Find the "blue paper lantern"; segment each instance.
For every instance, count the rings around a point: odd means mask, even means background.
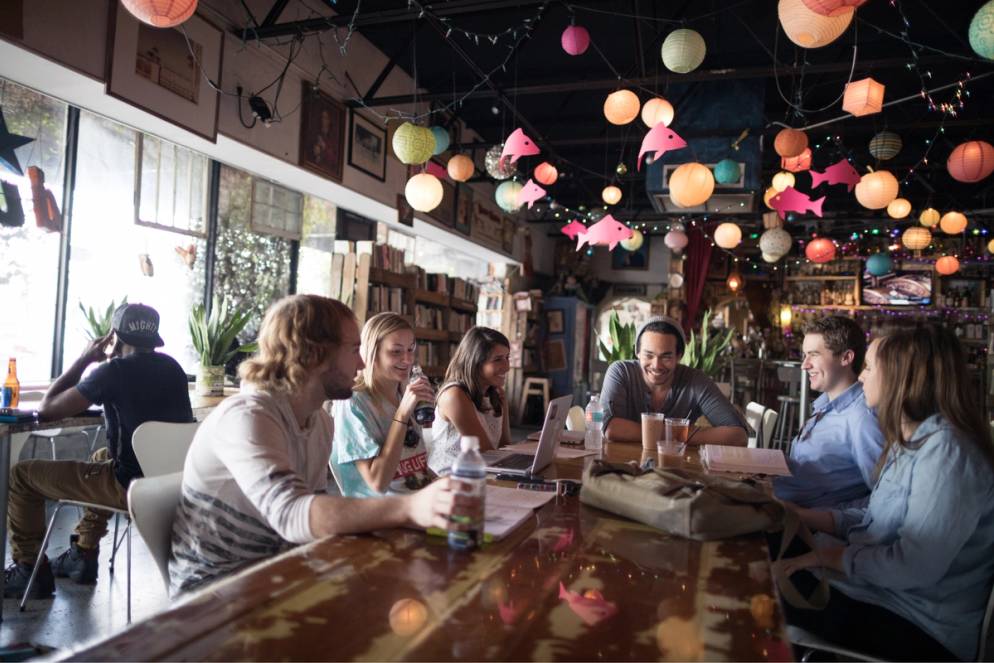
[[[731,159],[723,159],[714,165],[713,172],[715,181],[720,184],[732,184],[738,182],[741,172],[739,164]]]
[[[438,126],[432,126],[430,129],[435,138],[435,148],[433,152],[435,156],[439,155],[447,150],[450,144],[450,134],[445,128]]]
[[[892,262],[890,256],[885,253],[877,253],[872,255],[867,259],[866,266],[867,271],[873,276],[880,277],[890,272],[892,268]]]
[[[969,26],[968,33],[968,38],[970,45],[977,54],[988,59],[994,59],[994,0],[991,0],[981,7],[974,16]]]

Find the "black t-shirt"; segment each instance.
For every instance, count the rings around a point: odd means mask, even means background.
[[[135,429],[145,421],[160,421],[176,423],[188,423],[194,420],[189,398],[189,390],[185,372],[171,356],[156,352],[137,352],[125,357],[112,359],[98,366],[77,386],[82,395],[93,403],[103,405],[107,431],[108,448],[114,464],[116,478],[126,489],[132,480],[144,476],[132,446],[132,436]]]

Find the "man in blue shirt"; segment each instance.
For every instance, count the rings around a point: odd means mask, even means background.
[[[884,441],[875,415],[866,405],[862,386],[857,380],[866,352],[866,335],[854,320],[839,315],[815,320],[805,327],[802,369],[808,374],[811,390],[823,392],[813,405],[814,413],[792,442],[788,462],[793,476],[774,479],[775,497],[806,507],[837,507],[862,502],[869,495],[875,480],[875,469],[884,445]]]

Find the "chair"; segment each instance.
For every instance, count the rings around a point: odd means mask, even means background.
[[[542,411],[543,417],[548,407],[550,400],[550,380],[546,378],[529,377],[525,379],[519,403],[517,422],[519,425],[524,416],[527,401],[530,396],[538,396],[542,398]]]
[[[128,502],[131,520],[148,547],[161,575],[168,592],[169,586],[168,562],[171,550],[171,535],[174,516],[180,501],[182,478],[182,471],[169,474],[135,480],[128,489]]]
[[[751,402],[747,404],[745,416],[747,422],[751,429],[755,432],[755,436],[750,436],[748,442],[749,448],[755,448],[762,445],[764,438],[763,432],[764,420],[766,409],[761,403]]]
[[[568,431],[582,432],[586,431],[585,411],[580,405],[574,405],[569,410],[566,421],[566,427]]]
[[[779,416],[777,411],[768,408],[765,411],[763,416],[762,433],[762,441],[760,445],[763,448],[769,448],[773,437],[773,433],[775,429]]]
[[[800,389],[800,382],[803,378],[803,374],[800,368],[796,366],[780,366],[777,370],[778,377],[787,394],[777,396],[780,407],[777,426],[772,443],[774,447],[782,450],[787,453],[792,440],[798,431],[797,426],[800,403],[799,393]]]

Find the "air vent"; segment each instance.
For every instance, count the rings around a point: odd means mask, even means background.
[[[739,213],[755,211],[755,196],[753,192],[744,190],[746,163],[739,163],[740,169],[740,176],[738,181],[728,184],[715,184],[715,192],[703,205],[692,207],[681,207],[674,204],[668,194],[669,189],[668,184],[671,174],[681,164],[664,164],[662,168],[663,193],[653,192],[650,196],[651,203],[656,211],[660,213]],[[713,169],[714,164],[703,164]]]

